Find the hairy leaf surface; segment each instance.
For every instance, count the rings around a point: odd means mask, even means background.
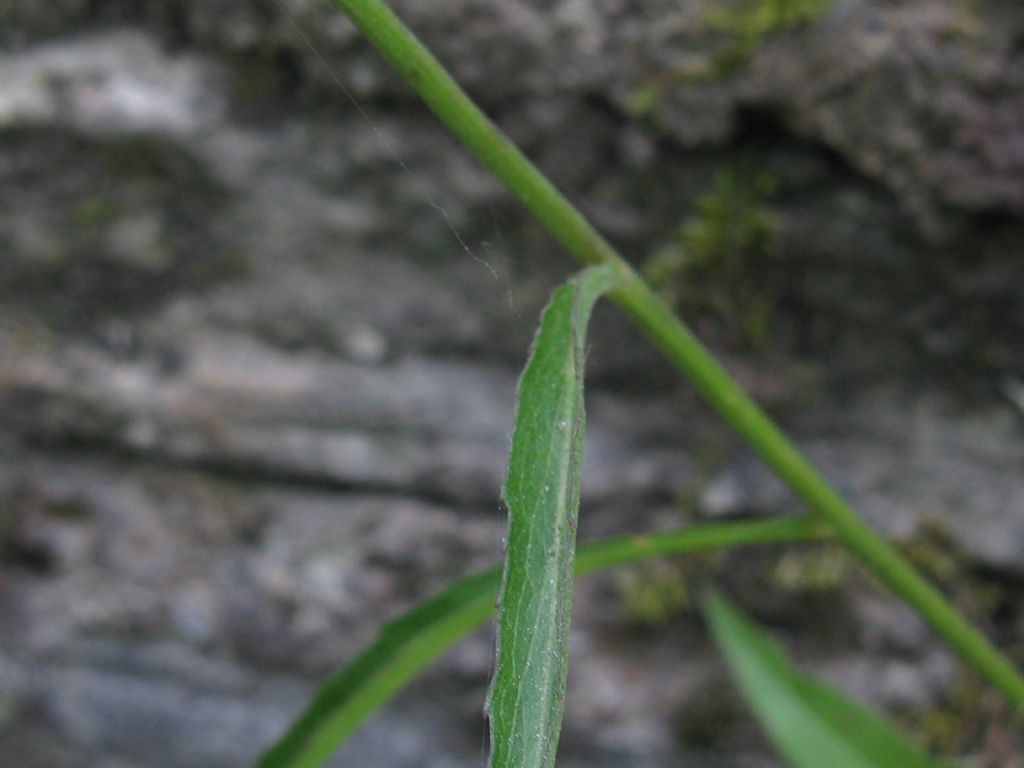
[[[568,635],[573,593],[573,567],[584,428],[583,387],[586,327],[593,305],[600,296],[619,282],[620,272],[612,266],[589,268],[556,291],[543,315],[519,388],[517,413],[503,498],[509,514],[506,560],[499,597],[496,668],[486,704],[490,722],[492,768],[546,768],[553,765],[561,726],[568,661]]]

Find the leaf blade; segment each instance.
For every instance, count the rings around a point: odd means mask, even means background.
[[[834,768],[950,768],[948,763],[935,760],[896,731],[876,712],[847,698],[837,690],[801,674],[793,667],[779,647],[723,597],[711,592],[706,603],[706,611],[714,637],[750,706],[781,754],[796,768],[819,768],[824,765]]]
[[[383,627],[376,641],[347,666],[320,688],[309,706],[282,737],[263,754],[257,763],[257,768],[311,768],[322,765],[367,717],[390,698],[421,670],[455,642],[484,622],[491,614],[499,576],[499,569],[495,567],[460,581]]]
[[[573,591],[573,569],[584,429],[583,386],[586,328],[592,308],[599,297],[621,281],[621,271],[611,266],[589,268],[557,290],[544,312],[518,389],[518,405],[503,498],[509,517],[506,558],[499,595],[496,668],[486,701],[491,737],[490,767],[495,768],[548,768],[553,765],[561,727],[567,671],[568,633]]]

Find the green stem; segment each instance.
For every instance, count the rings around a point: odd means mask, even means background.
[[[518,196],[566,249],[585,264],[613,264],[623,273],[623,283],[611,295],[724,418],[809,507],[832,525],[838,539],[909,603],[960,653],[961,657],[998,687],[1019,708],[1024,709],[1024,675],[993,645],[959,615],[949,602],[885,541],[874,533],[728,374],[700,342],[547,178],[514,146],[462,90],[443,67],[381,0],[333,0],[412,86],[447,127]]]
[[[703,524],[667,532],[658,532],[647,535],[626,535],[587,542],[579,545],[575,565],[575,573],[579,576],[654,556],[723,549],[739,546],[759,545],[826,540],[830,537],[827,527],[813,515],[801,515],[761,521],[740,521],[715,524]]]

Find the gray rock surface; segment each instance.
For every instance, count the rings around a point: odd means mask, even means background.
[[[500,558],[503,525],[497,505],[517,380],[540,306],[572,266],[490,177],[458,148],[338,14],[306,0],[243,3],[14,2],[0,8],[0,750],[28,768],[246,766],[286,725],[322,678],[365,646],[380,624],[446,584]],[[444,7],[405,1],[394,5],[504,127],[637,263],[671,240],[723,167],[736,177],[770,175],[775,192],[762,203],[778,242],[743,274],[769,301],[768,344],[752,351],[723,317],[683,307],[727,363],[879,530],[908,544],[930,573],[1019,659],[1024,635],[1021,582],[1024,559],[1024,421],[1011,393],[1024,377],[1024,261],[1024,15],[1014,3],[836,1],[816,18],[775,31],[737,58],[737,36],[716,21],[711,3],[483,0]],[[788,642],[808,668],[912,719],[937,706],[954,707],[963,673],[923,625],[842,561],[776,549],[593,576],[579,586],[562,766],[775,766],[736,697],[687,597],[715,578]],[[635,532],[711,519],[792,513],[799,505],[716,421],[612,309],[595,317],[581,537]],[[492,660],[486,629],[451,653],[361,731],[338,759],[338,765],[468,767],[484,762],[482,703]],[[981,764],[1005,767],[1009,758],[981,754]]]

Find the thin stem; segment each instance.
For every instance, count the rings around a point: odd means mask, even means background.
[[[998,687],[1019,708],[1024,709],[1024,675],[992,644],[960,616],[952,605],[885,541],[873,532],[730,376],[699,341],[570,202],[546,178],[473,103],[441,65],[381,0],[333,0],[391,63],[457,137],[518,196],[566,249],[585,264],[613,263],[624,275],[624,283],[610,295],[724,418],[811,509],[832,525],[838,539],[910,604],[960,653],[961,657]]]
[[[580,544],[576,557],[575,571],[578,576],[654,556],[723,549],[732,547],[827,540],[829,536],[828,529],[815,515],[802,515],[777,519],[703,524],[668,532],[659,532],[646,535],[628,535],[597,540]]]

